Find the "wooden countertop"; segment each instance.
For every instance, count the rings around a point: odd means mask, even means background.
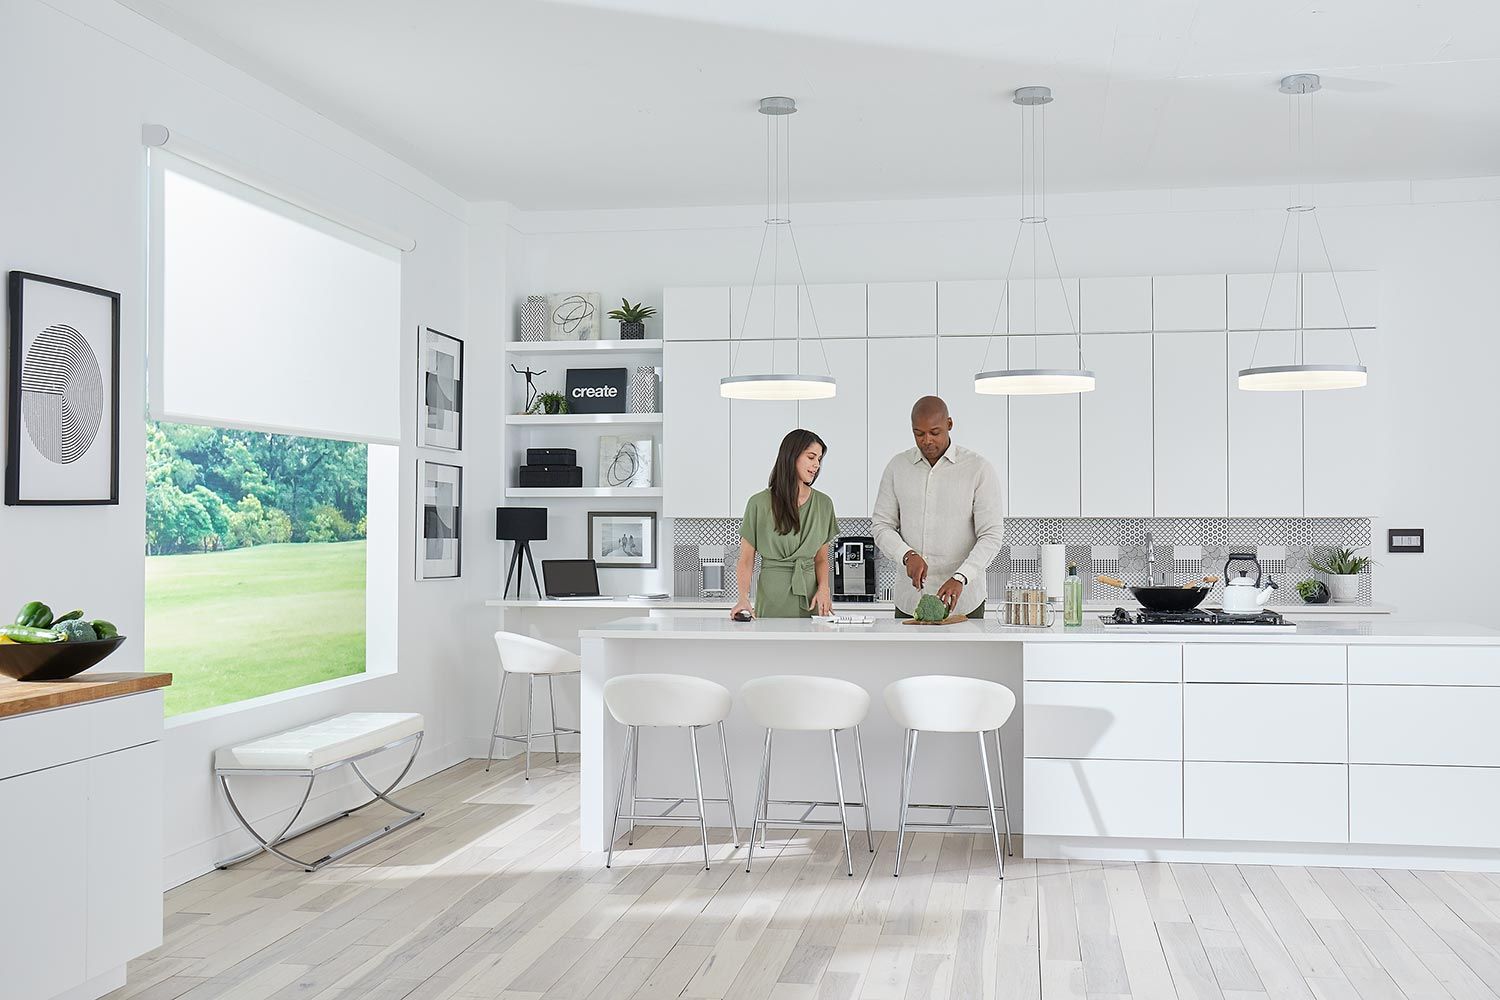
[[[0,677],[0,718],[136,693],[171,685],[171,673],[131,673],[86,673],[61,681],[15,681]]]

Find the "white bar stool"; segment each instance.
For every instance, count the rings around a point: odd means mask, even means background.
[[[493,761],[496,739],[525,743],[524,778],[529,781],[533,740],[550,736],[553,742],[555,763],[561,763],[557,737],[561,734],[578,734],[578,729],[560,728],[556,725],[554,679],[557,675],[578,674],[581,668],[578,656],[557,646],[526,636],[498,630],[494,635],[499,654],[502,673],[486,768],[488,772]],[[524,674],[526,678],[526,733],[522,735],[509,735],[498,732],[506,683],[510,674]],[[538,675],[546,677],[548,686],[550,731],[535,733],[533,721],[534,682]]]
[[[866,717],[871,697],[857,684],[833,678],[789,675],[759,678],[745,683],[738,696],[756,724],[766,729],[755,817],[752,826],[746,868],[749,872],[758,828],[763,842],[767,827],[792,829],[819,826],[842,826],[848,874],[853,875],[852,851],[847,818],[847,806],[858,806],[864,809],[868,848],[874,850],[859,724]],[[772,799],[770,795],[772,739],[775,730],[829,732],[838,801]],[[838,731],[853,729],[858,766],[861,802],[846,803],[838,750]],[[774,820],[769,817],[770,805],[806,806],[798,820]],[[816,807],[836,805],[840,811],[839,821],[809,819]]]
[[[905,731],[902,786],[895,875],[899,877],[905,832],[910,828],[946,832],[991,832],[994,839],[999,877],[1004,877],[1004,854],[1011,853],[1011,835],[1006,806],[1005,781],[999,731],[1015,709],[1015,694],[1002,684],[974,678],[951,676],[917,676],[896,681],[886,688],[883,696],[892,715]],[[972,733],[977,736],[988,801],[988,806],[911,803],[911,786],[918,736],[920,732]],[[1001,848],[985,735],[993,732],[1000,779],[1001,803],[999,810],[1005,817],[1005,852]],[[947,822],[909,825],[906,814],[911,809],[948,809]],[[988,809],[990,825],[953,823],[955,811]]]
[[[737,823],[734,812],[732,778],[723,722],[730,710],[733,698],[727,688],[706,679],[675,674],[634,674],[612,678],[604,685],[603,698],[614,719],[628,727],[621,775],[607,851],[606,868],[611,867],[614,840],[620,819],[629,820],[632,841],[635,821],[694,821],[700,825],[706,871],[709,867],[709,849],[705,810],[705,802],[727,803],[734,846],[738,846]],[[670,815],[687,799],[639,796],[637,783],[640,731],[642,727],[687,727],[690,737],[698,810],[697,817]],[[712,725],[717,726],[727,795],[722,798],[704,797],[698,751],[697,730]],[[639,802],[670,803],[661,815],[639,815],[637,811]],[[622,813],[627,778],[630,782],[630,813]]]

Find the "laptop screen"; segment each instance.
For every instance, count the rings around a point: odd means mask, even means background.
[[[545,592],[547,597],[599,596],[599,587],[595,561],[591,559],[566,559],[562,560],[543,560],[542,565]]]

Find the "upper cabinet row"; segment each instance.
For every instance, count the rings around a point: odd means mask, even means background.
[[[947,336],[983,336],[992,333],[1129,333],[1314,328],[1375,327],[1378,313],[1378,288],[1373,271],[1305,274],[1206,275],[1092,278],[1011,282],[1008,295],[1005,280],[828,284],[804,286],[671,287],[664,290],[663,314],[667,339],[692,340]]]

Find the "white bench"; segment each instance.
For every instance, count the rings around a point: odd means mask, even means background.
[[[231,811],[258,846],[215,863],[220,870],[265,852],[312,873],[424,816],[422,811],[410,809],[390,799],[389,794],[411,770],[425,730],[422,715],[414,713],[351,713],[327,719],[238,746],[217,750],[214,771]],[[298,807],[280,833],[267,839],[261,836],[245,816],[230,791],[230,777],[301,777],[308,780]],[[380,800],[405,813],[403,817],[316,860],[305,862],[282,851],[279,846],[301,835],[345,817]],[[348,765],[374,797],[365,803],[295,830],[291,829],[307,804],[316,775]],[[359,767],[359,762],[375,754],[410,744],[410,757],[396,779],[383,789],[377,789]]]

